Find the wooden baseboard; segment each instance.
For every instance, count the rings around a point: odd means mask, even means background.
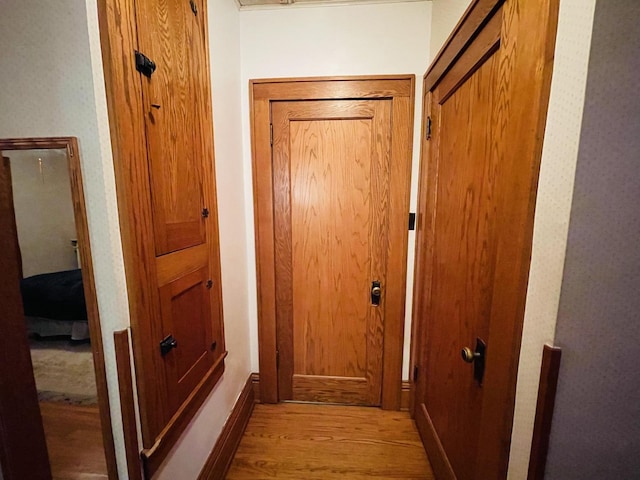
[[[421,404],[416,407],[415,421],[424,446],[436,477],[439,480],[456,480],[456,476],[451,465],[424,404]]]
[[[224,478],[229,468],[252,413],[254,407],[255,401],[253,374],[249,377],[228,419],[225,424],[219,437],[205,464],[198,477],[198,480],[219,480]]]
[[[555,400],[561,357],[561,348],[544,345],[540,379],[532,442],[528,476],[528,480],[542,480],[544,476]]]
[[[250,379],[251,377],[252,386],[254,393],[255,402],[257,403],[261,403],[260,388],[260,384],[259,373],[252,373]]]
[[[410,403],[410,391],[411,385],[409,381],[403,381],[402,384],[401,396],[400,411],[409,411]]]

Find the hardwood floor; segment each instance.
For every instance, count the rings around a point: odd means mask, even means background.
[[[41,402],[40,406],[51,466],[53,480],[100,480],[108,478],[101,431],[99,411],[97,406],[78,406],[59,403]]]
[[[293,479],[297,480],[372,479],[433,480],[434,476],[416,429],[408,413],[382,410],[377,408],[289,403],[271,405],[257,404],[227,476],[227,480]]]

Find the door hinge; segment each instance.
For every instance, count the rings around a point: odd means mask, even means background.
[[[156,69],[156,64],[152,60],[142,53],[136,50],[135,51],[135,58],[136,70],[144,75],[149,78],[150,78],[153,73]]]
[[[196,17],[198,12],[196,4],[194,0],[190,0],[190,5],[192,12]]]
[[[416,217],[416,213],[409,213],[409,222],[408,228],[410,231],[414,231],[415,229]]]
[[[413,372],[413,382],[416,383],[417,383],[418,379],[419,369],[417,365],[414,365]]]
[[[273,126],[274,125],[270,124],[270,144],[273,145]]]
[[[279,351],[276,351],[276,368],[278,369],[280,365],[280,358]]]
[[[426,140],[430,140],[431,139],[432,129],[432,120],[430,116],[427,117],[426,134]]]
[[[211,289],[213,285],[213,282],[210,278],[206,283],[206,287],[207,289]]]
[[[210,213],[208,208],[203,208],[202,213],[202,217],[204,218],[208,218]]]

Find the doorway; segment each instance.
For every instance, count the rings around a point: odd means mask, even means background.
[[[377,406],[392,410],[400,407],[412,131],[414,77],[404,76],[269,80],[251,81],[254,187],[259,296],[260,389],[263,402],[304,401]]]
[[[87,476],[94,478],[117,478],[104,365],[101,333],[96,300],[77,141],[74,137],[0,140],[2,159],[0,180],[3,193],[2,228],[11,247],[4,250],[2,263],[13,266],[2,271],[3,290],[12,291],[10,315],[2,321],[13,326],[11,337],[2,340],[19,346],[26,361],[11,361],[14,375],[29,385],[19,407],[13,412],[29,419],[19,433],[8,429],[9,439],[22,435],[36,440],[31,450],[39,450],[32,465],[20,466],[20,452],[7,453],[13,460],[2,465],[5,478],[19,478],[19,472],[30,471],[30,478],[66,479]],[[5,443],[1,447],[6,451],[12,448]],[[8,399],[2,394],[3,405]],[[45,468],[47,457],[50,469]]]

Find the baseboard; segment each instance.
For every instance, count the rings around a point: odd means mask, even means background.
[[[241,393],[232,410],[231,414],[227,420],[217,441],[198,477],[198,480],[219,480],[224,478],[229,468],[252,413],[254,407],[255,401],[253,381],[253,376],[250,375]]]
[[[454,472],[444,449],[424,404],[421,404],[416,408],[415,421],[424,446],[436,477],[439,480],[456,480],[456,476]]]
[[[401,397],[400,410],[403,411],[409,411],[410,403],[410,385],[411,385],[409,381],[402,381]]]
[[[250,378],[252,383],[254,394],[255,402],[257,403],[261,403],[260,388],[260,384],[259,373],[252,373]]]

